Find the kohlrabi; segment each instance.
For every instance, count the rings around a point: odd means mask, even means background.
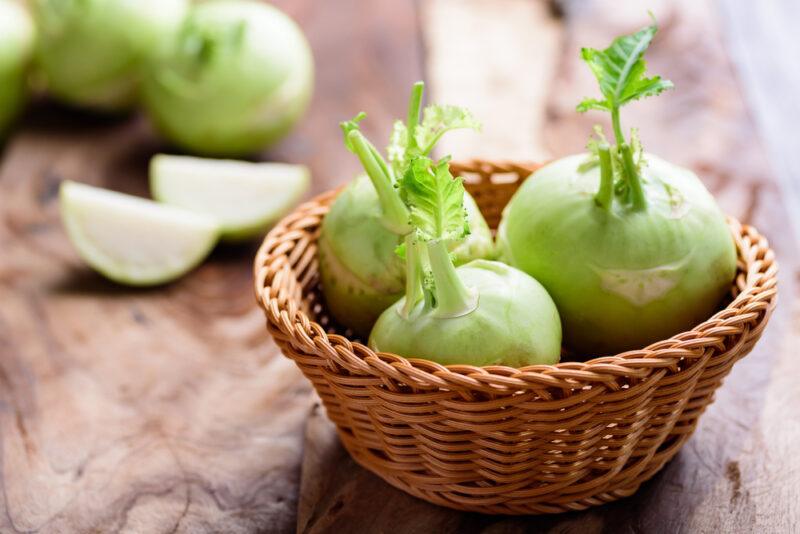
[[[450,175],[447,159],[434,165],[427,157],[416,157],[400,182],[400,190],[409,208],[412,231],[397,252],[406,258],[406,295],[381,314],[370,335],[369,344],[374,350],[430,359],[443,364],[526,366],[536,364],[553,364],[559,361],[561,341],[561,326],[556,306],[544,288],[532,277],[503,263],[485,260],[476,260],[457,268],[452,263],[448,245],[469,235],[463,183]]]
[[[308,169],[302,165],[272,162],[251,162],[159,154],[150,159],[150,190],[154,200],[211,216],[219,223],[222,239],[228,241],[240,241],[263,235],[267,228],[294,207],[309,187],[310,177]]]
[[[219,238],[219,225],[213,217],[129,195],[69,181],[63,181],[60,188],[60,206],[63,225],[78,253],[87,264],[108,278],[123,284],[135,286],[150,286],[169,282],[181,276],[196,266],[210,253]]]
[[[0,0],[0,136],[4,133],[9,124],[19,113],[25,101],[27,93],[27,86],[26,81],[35,35],[33,24],[27,12],[18,2],[11,0]]]
[[[522,185],[505,210],[498,237],[504,259],[538,279],[554,298],[562,319],[566,346],[582,355],[602,355],[641,347],[688,329],[711,316],[729,290],[736,270],[736,254],[732,236],[715,201],[694,173],[642,152],[635,130],[627,141],[620,126],[619,107],[635,99],[656,95],[673,85],[657,76],[646,78],[643,54],[657,30],[655,24],[634,34],[617,38],[607,50],[582,49],[582,56],[598,79],[603,99],[585,99],[577,108],[581,112],[593,109],[611,112],[615,143],[607,142],[597,127],[597,138],[589,142],[590,155],[572,155],[541,168]]]
[[[267,3],[243,0],[201,3],[191,9],[170,51],[150,69],[144,85],[143,98],[149,114],[160,131],[173,143],[191,152],[210,155],[237,156],[255,152],[285,135],[303,114],[310,99],[313,82],[313,62],[310,47],[300,28],[287,15]]]
[[[395,123],[387,153],[389,164],[359,130],[358,122],[366,115],[360,114],[353,120],[342,123],[346,146],[360,159],[366,174],[355,179],[337,198],[324,218],[318,245],[323,290],[328,308],[337,321],[365,337],[381,312],[402,296],[405,279],[403,262],[395,255],[395,248],[412,229],[409,222],[409,213],[396,188],[396,181],[405,174],[412,157],[428,154],[445,131],[457,128],[478,128],[478,124],[468,111],[454,106],[433,105],[425,108],[420,119],[423,84],[419,81],[412,90],[406,124],[399,120]],[[465,193],[464,198],[472,233],[452,250],[458,263],[489,256],[494,250],[490,231],[473,199]]]
[[[55,96],[72,104],[107,110],[126,109],[134,104],[144,64],[160,54],[179,26],[187,8],[188,0],[33,0],[32,4],[39,31],[36,59],[50,92]]]

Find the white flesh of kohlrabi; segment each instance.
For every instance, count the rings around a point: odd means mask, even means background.
[[[307,166],[268,162],[258,163],[230,160],[221,160],[159,154],[150,161],[150,184],[153,197],[160,201],[211,216],[219,222],[224,239],[244,239],[258,235],[295,205],[309,188],[310,175]]]
[[[179,208],[161,204],[145,199],[73,182],[63,182],[60,191],[60,204],[63,223],[68,235],[79,254],[91,267],[111,279],[124,284],[139,286],[154,285],[170,281],[184,274],[202,261],[213,248],[218,239],[219,229],[214,219]]]

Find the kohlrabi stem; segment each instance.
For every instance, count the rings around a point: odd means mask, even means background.
[[[634,162],[631,147],[626,143],[622,143],[618,148],[621,152],[623,164],[623,172],[629,184],[631,191],[631,196],[634,209],[639,210],[643,210],[647,208],[647,203],[638,171]]]
[[[422,244],[416,238],[413,233],[408,233],[405,238],[406,262],[406,279],[405,304],[400,312],[401,316],[407,319],[419,301],[423,296],[422,281],[423,283]]]
[[[622,132],[620,120],[620,114],[618,106],[613,106],[611,110],[612,122],[613,129],[617,147],[619,147],[626,143],[626,140]]]
[[[610,149],[609,145],[605,143],[601,143],[598,147],[598,153],[601,173],[600,186],[595,198],[598,205],[606,210],[610,210],[613,199],[613,171],[611,159]]]
[[[450,257],[445,240],[433,240],[427,245],[431,269],[435,285],[436,305],[434,315],[440,318],[449,318],[463,316],[475,310],[478,304],[478,296],[476,292],[466,287],[458,275]]]
[[[377,191],[382,211],[384,225],[391,231],[399,235],[407,235],[412,229],[409,223],[409,212],[395,188],[386,165],[381,163],[379,154],[359,131],[353,130],[347,135],[350,143]]]
[[[622,174],[629,184],[631,192],[631,198],[634,209],[639,210],[643,210],[647,208],[647,203],[646,199],[637,167],[634,163],[632,151],[622,132],[620,121],[619,106],[612,106],[611,112],[612,118],[612,122],[616,143],[616,149],[622,157]]]
[[[419,123],[424,86],[424,82],[418,81],[413,85],[408,107],[407,120],[407,149],[413,149],[417,148],[417,143],[415,133]]]

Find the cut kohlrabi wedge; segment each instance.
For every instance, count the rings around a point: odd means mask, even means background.
[[[212,216],[220,224],[223,240],[239,240],[258,236],[287,212],[302,198],[309,186],[309,172],[305,166],[281,163],[257,163],[229,160],[221,160],[160,154],[151,159],[150,172],[151,193],[156,200]]]
[[[73,182],[62,182],[60,193],[61,214],[64,226],[79,255],[93,268],[108,278],[123,284],[138,286],[156,285],[176,279],[200,263],[213,248],[219,238],[219,226],[213,218],[176,207],[163,205],[149,200]]]

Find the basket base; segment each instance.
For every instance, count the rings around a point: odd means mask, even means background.
[[[386,460],[380,453],[363,447],[350,432],[337,427],[337,433],[343,445],[355,462],[392,486],[408,494],[432,504],[463,512],[471,512],[494,515],[542,515],[581,511],[632,496],[646,482],[653,477],[676,455],[691,433],[677,435],[667,442],[650,458],[642,458],[622,471],[613,481],[604,486],[614,486],[613,490],[606,491],[599,487],[597,492],[580,498],[574,498],[568,494],[561,496],[549,489],[544,496],[530,498],[499,496],[495,493],[482,497],[460,493],[457,484],[442,484],[440,488],[425,489],[410,483],[401,475],[393,476],[385,469],[375,469],[376,465],[385,464]],[[620,485],[617,481],[628,473],[633,474],[638,472],[629,485]],[[526,489],[536,492],[537,486],[533,484],[530,488],[520,488],[516,493],[524,493]],[[492,487],[487,483],[487,489]]]

